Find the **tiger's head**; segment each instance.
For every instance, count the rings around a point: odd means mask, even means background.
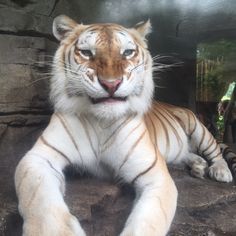
[[[54,104],[56,111],[80,114],[88,113],[94,115],[99,118],[111,119],[120,117],[124,115],[133,113],[142,114],[146,112],[150,106],[154,87],[152,77],[152,59],[148,50],[145,37],[150,31],[151,26],[149,21],[138,24],[133,28],[126,28],[120,25],[114,24],[94,24],[88,25],[78,24],[71,19],[65,16],[58,16],[53,23],[53,32],[55,37],[60,41],[60,45],[55,55],[53,63],[53,76],[51,84],[51,98]]]

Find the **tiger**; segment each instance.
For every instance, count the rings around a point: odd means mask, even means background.
[[[223,156],[224,158],[227,162],[232,172],[234,180],[235,178],[236,180],[236,154],[229,146],[224,143],[220,143],[219,145]]]
[[[136,197],[133,208],[119,236],[162,236],[167,234],[175,214],[178,194],[177,189],[167,167],[167,163],[184,163],[190,167],[192,175],[201,178],[208,175],[213,179],[220,182],[232,182],[232,175],[221,153],[219,146],[214,138],[205,127],[190,110],[159,102],[154,100],[153,59],[148,49],[147,37],[151,31],[151,24],[149,20],[139,23],[130,29],[114,23],[101,23],[86,25],[78,23],[66,16],[60,15],[53,20],[53,34],[60,43],[53,60],[50,90],[50,96],[55,111],[47,127],[38,138],[35,144],[18,163],[15,174],[15,187],[19,202],[19,211],[24,220],[23,231],[23,236],[85,236],[86,234],[76,217],[72,215],[64,200],[65,190],[65,180],[64,169],[68,166],[74,166],[99,178],[108,178],[132,185],[135,189]]]

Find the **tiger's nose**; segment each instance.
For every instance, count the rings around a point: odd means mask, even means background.
[[[104,89],[111,95],[113,95],[120,85],[122,81],[122,79],[117,79],[112,81],[99,79],[99,82]]]

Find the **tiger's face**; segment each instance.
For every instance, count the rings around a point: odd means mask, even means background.
[[[63,16],[59,16],[54,21],[53,31],[56,38],[61,41],[60,46],[57,51],[54,59],[53,72],[53,76],[51,86],[51,95],[56,110],[74,113],[89,113],[101,118],[111,119],[128,114],[137,113],[142,114],[149,108],[151,101],[153,92],[152,69],[152,60],[147,48],[145,40],[145,36],[150,29],[150,23],[148,22],[137,25],[136,28],[128,29],[116,24],[102,24],[84,25],[78,24],[67,17]]]

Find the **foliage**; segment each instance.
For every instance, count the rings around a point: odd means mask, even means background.
[[[233,58],[235,59],[236,57],[236,41],[230,41],[222,39],[222,40],[211,43],[202,43],[198,45],[198,49],[197,54],[199,60],[204,59],[214,60],[219,57],[222,57],[226,59]]]
[[[205,62],[201,64],[204,66],[204,74],[197,73],[197,83],[202,85],[197,87],[204,88],[204,91],[197,91],[200,96],[204,96],[201,94],[207,93],[207,98],[212,101],[219,101],[224,94],[228,87],[229,83],[236,80],[236,41],[230,41],[221,39],[223,40],[212,43],[202,43],[198,45],[197,56],[198,63]]]

